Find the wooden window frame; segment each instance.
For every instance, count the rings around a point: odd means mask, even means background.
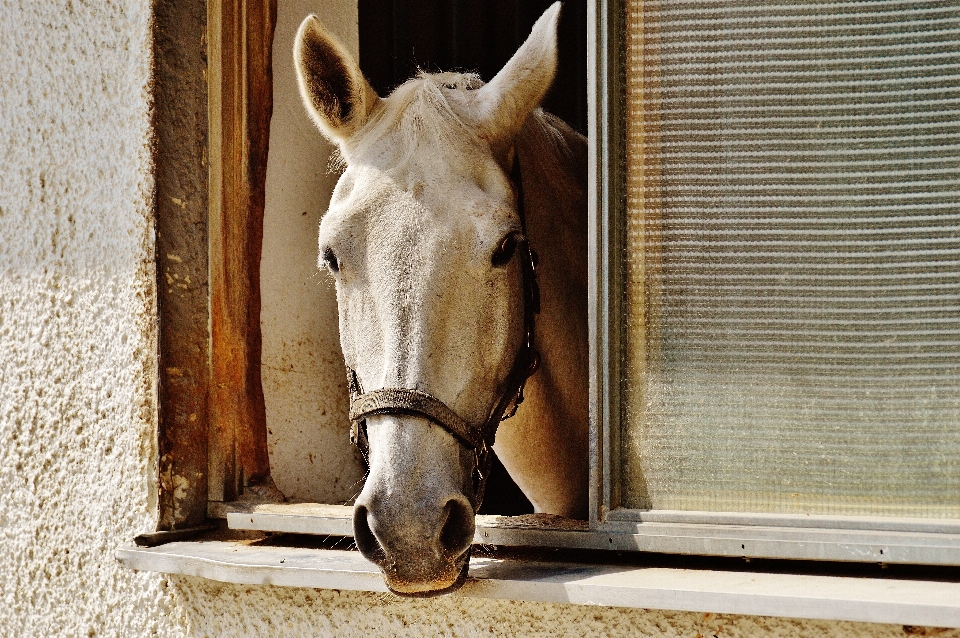
[[[209,61],[210,167],[209,241],[210,257],[210,377],[209,426],[210,440],[208,500],[215,503],[233,500],[240,496],[244,487],[266,480],[270,475],[264,398],[260,375],[261,347],[260,312],[260,260],[262,247],[265,188],[270,125],[273,105],[272,59],[273,37],[277,12],[276,0],[209,0],[208,5]]]
[[[159,531],[180,530],[203,525],[220,504],[238,499],[245,488],[269,478],[265,409],[260,376],[260,270],[266,166],[272,108],[272,43],[276,17],[276,0],[161,0],[155,5],[155,144],[158,293],[160,345],[159,404]]]

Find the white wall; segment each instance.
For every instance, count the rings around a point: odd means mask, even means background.
[[[291,500],[341,504],[355,496],[362,486],[363,471],[359,454],[350,442],[346,377],[340,346],[335,288],[327,272],[317,270],[317,229],[339,175],[330,171],[328,160],[332,147],[326,142],[307,115],[300,99],[292,59],[292,43],[299,24],[308,14],[315,14],[358,55],[357,5],[355,0],[279,0],[273,59],[274,102],[266,183],[263,250],[261,269],[262,379],[266,406],[271,472],[280,490]]]
[[[0,421],[0,636],[54,636],[94,632],[132,636],[150,627],[169,628],[164,609],[165,596],[159,577],[123,571],[112,558],[113,548],[155,525],[156,340],[152,250],[149,92],[150,4],[146,3],[0,2]]]
[[[460,599],[409,601],[386,595],[228,585],[197,579],[127,571],[113,559],[114,548],[155,527],[156,349],[149,129],[150,0],[0,2],[0,259],[0,637],[99,636],[505,636],[751,636],[765,633],[786,636],[903,636],[901,627],[842,623],[813,622]]]

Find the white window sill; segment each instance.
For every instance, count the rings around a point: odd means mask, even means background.
[[[876,578],[587,564],[478,557],[471,560],[469,581],[454,596],[624,607],[946,627],[960,627],[960,582]],[[239,541],[175,542],[153,548],[125,547],[117,550],[117,559],[127,567],[138,570],[189,575],[233,583],[386,592],[379,570],[355,551],[270,546]]]

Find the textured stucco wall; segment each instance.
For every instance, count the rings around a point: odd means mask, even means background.
[[[714,636],[903,636],[903,627],[800,621],[458,599],[403,601],[384,595],[240,586],[123,570],[113,558],[114,548],[155,527],[156,349],[149,113],[150,1],[0,2],[0,249],[0,636],[517,636]]]
[[[728,638],[770,636],[789,638],[876,636],[882,638],[922,635],[956,638],[960,632],[857,623],[795,620],[680,612],[665,612],[522,602],[448,598],[405,601],[391,595],[230,585],[190,578],[178,578],[173,581],[187,621],[204,630],[198,635],[288,636],[427,637],[571,637],[576,638],[609,637],[671,637]],[[249,607],[250,613],[239,617],[234,610]]]
[[[152,254],[149,94],[150,2],[9,2],[0,2],[0,236],[0,636],[133,635],[169,625],[161,580],[154,576],[121,570],[111,555],[116,545],[155,525],[155,325]]]

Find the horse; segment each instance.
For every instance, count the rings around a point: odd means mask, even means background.
[[[457,590],[465,581],[491,447],[537,511],[584,519],[588,500],[588,399],[586,139],[538,106],[554,79],[557,63],[556,32],[560,7],[558,1],[539,18],[527,39],[489,84],[470,73],[420,73],[383,98],[378,96],[344,46],[312,15],[303,20],[295,39],[294,54],[300,92],[307,111],[323,135],[337,146],[345,167],[319,225],[319,265],[333,276],[337,295],[341,344],[351,391],[351,435],[364,452],[369,474],[354,506],[355,543],[364,556],[379,566],[390,591],[405,596],[430,596]]]

